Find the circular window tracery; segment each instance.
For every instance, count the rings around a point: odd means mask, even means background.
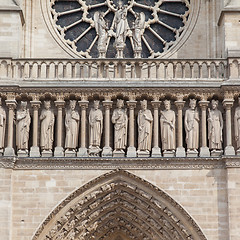
[[[49,19],[52,23],[53,29],[66,47],[76,56],[88,58],[93,58],[104,57],[111,58],[120,57],[131,58],[135,57],[140,58],[155,58],[162,57],[169,53],[181,40],[192,19],[197,17],[194,13],[198,1],[182,0],[131,0],[127,1],[107,0],[42,0],[42,2],[47,1],[47,4],[41,4],[48,7]],[[116,20],[121,9],[126,12],[126,26],[123,26],[124,30],[124,44],[122,48],[117,41],[118,22]],[[102,20],[105,25],[105,30],[99,32],[97,24],[101,21],[102,14]],[[103,45],[99,46],[104,34],[106,35],[105,41]],[[105,47],[105,51],[102,55],[101,50]],[[137,26],[137,19],[141,23]],[[121,20],[124,15],[120,15]]]

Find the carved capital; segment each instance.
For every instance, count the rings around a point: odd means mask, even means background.
[[[154,109],[154,110],[158,110],[161,104],[161,101],[151,101],[152,105]]]
[[[37,100],[33,101],[30,101],[31,107],[32,105],[33,110],[38,110],[40,108],[41,102],[42,101],[38,101]]]
[[[202,111],[206,111],[207,108],[209,104],[209,101],[206,101],[202,100],[204,101],[199,101],[199,105]]]
[[[88,107],[89,101],[83,100],[82,101],[78,101],[79,105],[80,106],[82,110],[86,110]]]
[[[137,101],[127,101],[127,105],[130,110],[134,110],[136,107]]]
[[[174,102],[178,110],[182,110],[185,104],[185,101],[177,100],[179,101],[176,101]]]
[[[104,107],[105,107],[105,110],[110,110],[112,106],[113,102],[114,101],[104,101],[102,102]]]
[[[232,108],[234,101],[233,99],[224,99],[223,101],[223,105],[226,110],[230,110]]]
[[[59,109],[64,108],[65,104],[65,101],[58,100],[54,102],[56,107]]]
[[[16,100],[7,100],[5,101],[7,106],[9,110],[14,110],[16,108],[17,104]]]

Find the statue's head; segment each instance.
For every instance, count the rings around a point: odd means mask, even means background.
[[[124,100],[120,99],[117,99],[117,106],[118,108],[122,108],[124,105]]]
[[[25,101],[21,101],[21,108],[25,110],[27,107],[27,102]]]
[[[76,106],[76,100],[70,100],[69,104],[71,109],[74,110]]]
[[[214,100],[214,98],[211,102],[212,108],[215,109],[218,107],[218,102],[219,104],[218,100]]]
[[[190,99],[189,105],[191,109],[195,109],[197,100],[195,99]]]
[[[104,18],[104,12],[100,12],[99,14],[99,18]]]
[[[97,110],[99,107],[99,100],[94,100],[94,104],[92,105],[94,105],[94,109]]]
[[[146,110],[147,108],[147,100],[144,99],[143,101],[140,101],[141,106],[143,110]]]
[[[119,1],[118,7],[120,10],[123,6],[123,2],[121,1]]]
[[[44,101],[44,105],[45,109],[49,110],[51,106],[51,102],[49,101]]]
[[[164,101],[164,105],[166,110],[170,110],[171,106],[171,104],[170,100],[165,99],[167,100]]]

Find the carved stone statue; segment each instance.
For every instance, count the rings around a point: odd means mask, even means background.
[[[113,112],[112,118],[112,122],[114,125],[114,144],[115,152],[119,152],[124,153],[124,149],[126,149],[127,143],[127,135],[128,119],[126,111],[126,109],[123,109],[124,103],[124,101],[120,99],[117,99],[117,110],[116,108]]]
[[[0,155],[2,155],[3,154],[4,146],[5,133],[6,123],[6,112],[4,108],[2,106],[2,100],[0,97]]]
[[[199,117],[199,113],[196,107],[196,100],[194,99],[190,99],[189,108],[190,106],[190,108],[186,110],[184,123],[186,134],[186,142],[188,151],[193,151],[197,153],[198,152],[197,150],[199,147],[199,124],[200,120]]]
[[[212,106],[212,110],[208,109],[209,114],[208,115],[208,134],[209,144],[209,148],[213,150],[221,150],[222,148],[222,141],[223,121],[222,114],[218,109],[218,100],[212,100],[211,104]]]
[[[22,100],[20,108],[17,112],[16,117],[16,143],[18,151],[18,153],[23,153],[27,154],[28,152],[28,145],[29,135],[29,131],[31,120],[30,116],[29,109],[27,109],[27,102],[23,102]]]
[[[138,121],[138,152],[141,151],[145,151],[146,153],[150,153],[151,148],[152,132],[152,127],[153,117],[151,111],[147,109],[147,102],[148,101],[144,100],[142,101],[141,102],[141,108],[143,108],[139,111],[138,116],[137,123]]]
[[[115,25],[115,45],[117,52],[117,58],[122,58],[123,56],[123,50],[125,46],[126,37],[129,27],[127,19],[127,10],[126,6],[123,6],[122,2],[119,2],[119,5],[117,10],[115,14],[114,27]]]
[[[239,106],[236,108],[234,116],[234,120],[235,138],[237,145],[237,150],[240,150],[240,98],[239,96],[238,101]]]
[[[90,134],[89,143],[90,143],[89,150],[89,155],[93,155],[98,156],[101,150],[100,146],[101,142],[102,133],[103,127],[103,116],[102,112],[99,108],[99,101],[95,99],[93,108],[90,110],[89,117],[89,130]]]
[[[145,16],[144,13],[136,13],[136,17],[135,21],[133,25],[133,34],[134,52],[135,58],[141,58],[142,44],[141,38],[143,33],[145,20]]]
[[[164,102],[165,110],[161,111],[160,124],[161,122],[161,133],[162,147],[163,151],[168,151],[175,152],[176,146],[175,124],[175,113],[172,109],[171,111],[171,103],[169,100],[165,100]]]
[[[51,108],[51,102],[49,101],[44,101],[44,108],[46,109],[43,109],[40,116],[41,126],[41,135],[40,146],[42,151],[51,153],[52,151],[53,143],[54,127],[55,117],[52,109]]]
[[[66,151],[70,151],[75,152],[78,145],[79,124],[80,117],[78,112],[76,110],[76,100],[70,100],[69,104],[69,108],[66,112],[65,121],[66,132],[65,145]]]
[[[99,57],[102,58],[106,57],[107,45],[107,37],[108,39],[107,27],[106,23],[104,19],[104,13],[102,12],[95,12],[94,17],[94,22],[96,31],[98,35],[98,45]]]

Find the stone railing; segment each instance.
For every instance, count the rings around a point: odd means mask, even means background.
[[[28,80],[76,80],[99,79],[106,80],[123,79],[132,80],[137,79],[146,80],[167,80],[172,79],[176,80],[187,79],[225,79],[229,77],[228,61],[223,59],[200,60],[196,59],[182,59],[178,60],[170,59],[165,60],[163,59],[0,59],[0,79]],[[234,74],[236,74],[236,68],[236,61],[231,64],[234,69]]]

